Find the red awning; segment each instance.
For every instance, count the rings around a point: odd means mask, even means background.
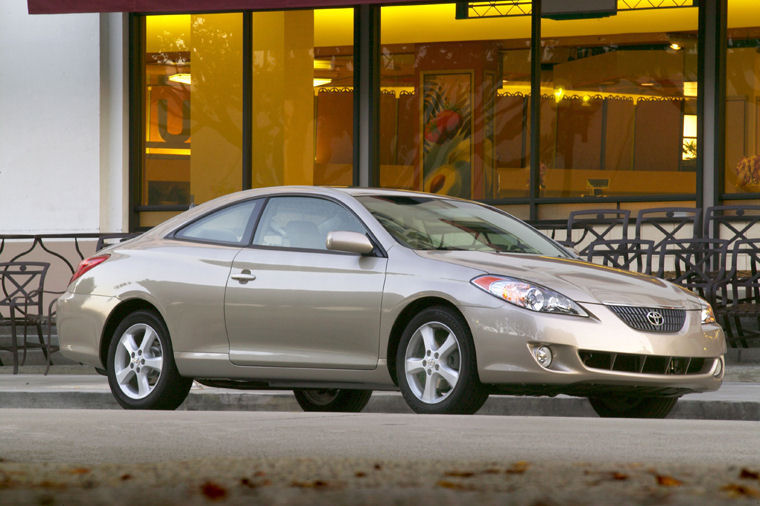
[[[175,13],[186,12],[204,12],[249,10],[306,8],[350,6],[362,4],[384,4],[408,2],[410,0],[28,0],[29,14],[93,13],[99,12]]]

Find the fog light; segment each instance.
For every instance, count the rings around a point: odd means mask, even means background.
[[[542,367],[547,368],[551,365],[553,359],[553,355],[551,349],[547,346],[542,346],[544,345],[533,348],[533,354],[536,360]]]
[[[714,377],[718,378],[722,376],[723,372],[723,364],[722,360],[718,359],[713,373]]]

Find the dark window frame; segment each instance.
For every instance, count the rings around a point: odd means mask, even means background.
[[[716,140],[711,146],[713,173],[707,174],[705,170],[705,110],[717,111],[718,116],[713,128],[717,131],[724,131],[726,44],[716,40],[716,35],[725,34],[727,21],[727,0],[716,0],[717,6],[706,6],[707,2],[699,2],[698,45],[698,120],[697,134],[698,152],[696,166],[697,190],[695,194],[652,194],[641,196],[542,198],[539,191],[539,135],[540,109],[534,106],[530,115],[530,185],[528,197],[479,200],[490,205],[527,205],[529,209],[529,222],[535,223],[552,221],[538,219],[540,205],[548,204],[583,204],[614,203],[619,208],[622,203],[695,201],[698,207],[703,207],[710,200],[718,204],[725,200],[749,200],[760,199],[760,193],[723,193],[724,143],[713,133],[707,137]],[[353,177],[354,185],[376,186],[379,164],[376,154],[378,129],[369,128],[379,121],[379,108],[375,102],[379,92],[379,74],[372,64],[362,64],[361,55],[367,55],[374,63],[379,52],[380,5],[354,6],[354,101],[354,132]],[[141,230],[139,220],[141,212],[183,210],[183,206],[140,206],[142,160],[140,151],[144,132],[143,91],[142,75],[144,64],[144,21],[146,14],[129,14],[129,51],[129,231]],[[252,54],[251,23],[252,10],[239,11],[243,16],[243,160],[241,190],[251,188],[251,115],[250,106],[253,86],[250,66]],[[540,0],[534,0],[534,7],[531,22],[531,51],[532,59],[531,88],[538,102],[536,90],[540,90],[540,49],[541,33]],[[374,134],[367,148],[362,148],[360,134],[365,129]],[[706,82],[712,85],[712,104],[706,104]],[[706,62],[705,45],[714,53],[714,61]],[[711,178],[706,195],[704,190],[707,176]],[[361,29],[369,30],[369,34],[357,33]],[[720,16],[710,16],[716,9]],[[359,160],[361,149],[366,150]],[[368,84],[372,89],[366,90]]]

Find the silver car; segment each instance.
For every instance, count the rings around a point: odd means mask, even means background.
[[[57,306],[61,350],[67,357],[91,365],[107,375],[115,399],[125,408],[174,409],[184,402],[193,380],[209,386],[246,389],[293,389],[302,409],[317,411],[360,411],[375,389],[399,389],[409,406],[417,413],[474,413],[490,394],[558,395],[585,396],[600,416],[665,417],[682,394],[718,389],[723,379],[725,340],[708,304],[694,294],[664,280],[587,263],[526,224],[497,209],[469,201],[413,192],[349,188],[283,187],[242,191],[199,205],[132,240],[110,247],[83,261]]]

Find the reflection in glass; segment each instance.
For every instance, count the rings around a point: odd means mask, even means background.
[[[252,65],[252,187],[260,187],[288,184],[352,185],[353,157],[353,9],[324,9],[262,12],[252,13],[253,60]]]
[[[141,179],[141,204],[151,206],[182,205],[201,202],[242,188],[242,14],[228,14],[214,14],[151,16],[145,18],[144,92],[145,138]],[[141,217],[141,226],[153,225],[156,218],[146,214]]]
[[[757,8],[757,2],[750,0],[728,0],[728,29],[726,66],[725,141],[725,149],[724,192],[729,193],[760,193],[760,18],[760,12]]]
[[[479,19],[455,19],[455,4],[391,6],[381,8],[380,144],[380,186],[405,188],[477,199],[528,196],[529,175],[527,113],[530,84],[530,17]]]
[[[696,192],[697,7],[637,11],[619,11],[615,16],[599,19],[571,20],[542,19],[540,190],[543,197],[592,197]]]

